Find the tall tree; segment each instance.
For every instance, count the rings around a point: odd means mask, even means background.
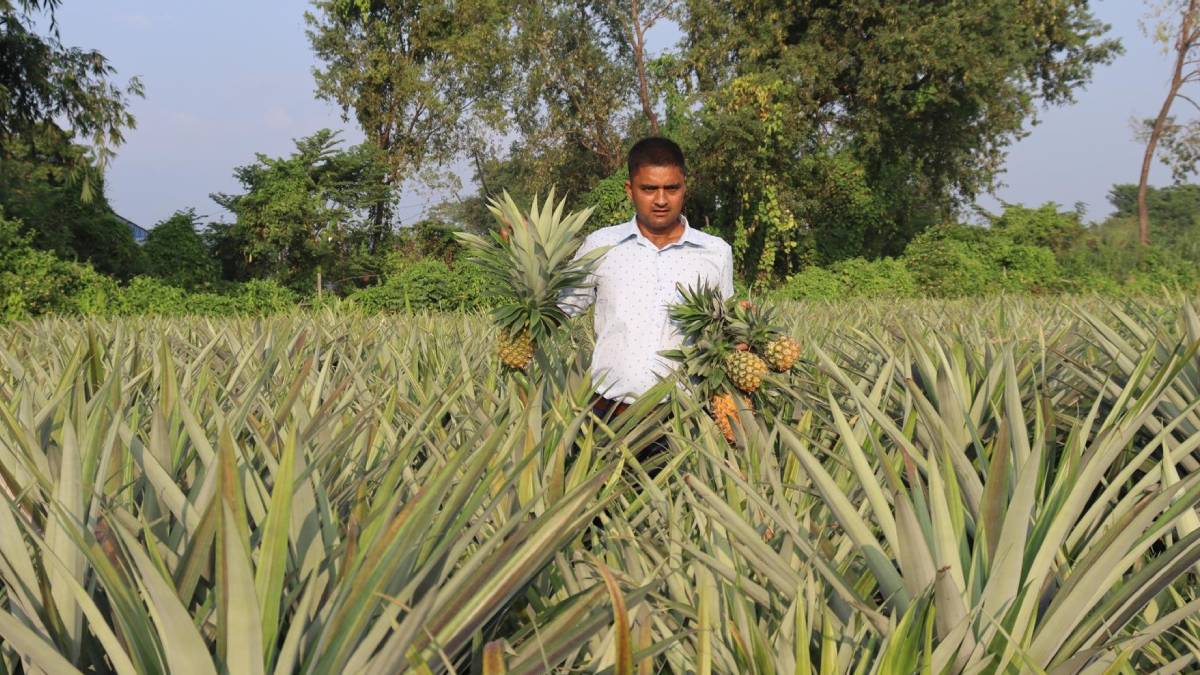
[[[863,229],[859,246],[865,253],[896,254],[919,229],[943,217],[993,185],[1009,144],[1024,134],[1039,105],[1069,102],[1075,89],[1088,80],[1095,65],[1112,60],[1120,45],[1103,37],[1107,28],[1093,17],[1086,0],[1000,0],[966,3],[899,3],[868,0],[689,0],[684,18],[688,78],[679,89],[691,92],[696,132],[691,142],[696,172],[710,178],[713,203],[699,206],[735,241],[738,216],[770,196],[781,207],[747,238],[782,238],[778,249],[793,237],[840,226],[839,222],[808,221],[801,212],[804,199],[819,192],[826,177],[859,174],[871,198],[854,200],[867,210],[884,210],[861,221],[885,224],[887,230]],[[795,171],[801,158],[825,156],[858,165],[850,174],[839,170]],[[743,171],[729,171],[730,158],[760,157],[761,161]],[[789,253],[792,265],[804,264],[803,245]],[[786,257],[771,260],[779,273],[790,268]],[[771,149],[762,151],[764,134],[773,137]]]
[[[33,245],[66,260],[89,261],[98,271],[120,278],[128,278],[140,272],[142,256],[128,226],[114,215],[104,195],[102,172],[88,159],[88,149],[72,141],[72,134],[53,124],[46,124],[0,141],[0,205],[10,217],[20,220]],[[81,199],[79,185],[81,175],[86,176],[92,193],[88,200]]]
[[[427,166],[447,160],[466,147],[466,122],[475,117],[493,119],[502,115],[496,91],[505,78],[508,62],[502,55],[506,43],[506,3],[496,0],[469,0],[435,3],[412,0],[313,0],[314,10],[305,14],[311,46],[323,65],[314,69],[317,96],[340,105],[347,119],[352,113],[370,141],[383,151],[389,166],[387,181],[395,187]],[[388,228],[390,215],[380,204],[371,217],[377,227]]]
[[[368,143],[341,151],[336,133],[326,129],[296,142],[296,151],[289,157],[273,158],[258,154],[256,163],[236,168],[234,173],[246,192],[235,195],[216,193],[211,198],[236,216],[236,222],[230,225],[217,224],[207,239],[215,255],[232,278],[271,277],[298,290],[308,289],[315,279],[338,264],[347,253],[348,243],[365,228],[367,215],[394,197],[383,181],[387,168],[376,148]],[[229,253],[239,254],[241,270],[230,270]]]
[[[623,30],[621,8],[607,1],[519,0],[514,4],[514,71],[511,92],[513,119],[523,138],[522,148],[558,158],[557,167],[565,167],[565,160],[592,162],[595,179],[614,172],[624,159],[623,134],[628,125],[636,78],[630,61],[622,56],[628,47]]]
[[[1174,57],[1171,82],[1157,117],[1147,124],[1142,137],[1146,144],[1139,180],[1137,197],[1139,230],[1139,239],[1142,245],[1149,244],[1149,215],[1147,197],[1149,174],[1155,153],[1162,141],[1168,146],[1163,160],[1173,167],[1175,177],[1178,182],[1194,171],[1200,149],[1200,125],[1178,125],[1170,113],[1177,98],[1199,108],[1197,102],[1182,92],[1185,86],[1200,79],[1200,54],[1196,53],[1200,45],[1200,0],[1162,0],[1152,6],[1153,25],[1149,31]]]
[[[659,21],[674,19],[678,4],[676,0],[611,0],[620,7],[615,9],[614,14],[620,16],[638,82],[638,96],[644,116],[652,133],[656,135],[660,133],[660,126],[657,113],[655,109],[647,63],[647,34]]]
[[[60,125],[90,143],[90,152],[76,159],[72,177],[82,184],[84,198],[90,198],[96,176],[87,168],[94,163],[102,171],[114,148],[123,142],[125,131],[134,127],[135,120],[128,110],[130,98],[143,95],[141,82],[133,77],[123,88],[112,81],[115,70],[99,51],[63,46],[54,12],[61,4],[60,0],[0,0],[0,142],[24,138],[32,146],[32,136],[44,133],[44,127]],[[35,28],[39,17],[49,20],[49,33],[41,36]]]

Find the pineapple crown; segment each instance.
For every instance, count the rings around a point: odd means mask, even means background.
[[[727,303],[716,286],[703,282],[695,287],[679,287],[682,301],[669,308],[669,317],[678,324],[680,331],[689,342],[696,341],[705,336],[714,337],[722,331],[729,312]]]
[[[500,296],[499,303],[492,311],[495,322],[511,334],[527,330],[535,340],[548,336],[553,329],[565,323],[568,315],[557,305],[562,291],[583,285],[606,250],[601,247],[573,260],[582,240],[580,234],[593,208],[565,214],[565,198],[554,205],[555,192],[552,188],[543,203],[535,195],[529,212],[522,212],[506,190],[499,199],[492,197],[487,206],[499,224],[499,229],[486,236],[469,233],[456,233],[467,249],[469,259],[479,265]]]
[[[730,339],[737,343],[745,343],[756,351],[762,351],[772,339],[782,334],[775,324],[775,313],[773,308],[746,300],[731,304],[725,329]]]

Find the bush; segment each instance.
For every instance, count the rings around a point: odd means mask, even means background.
[[[878,297],[887,298],[910,297],[917,293],[917,286],[912,274],[902,261],[891,258],[884,258],[877,260],[866,260],[862,258],[852,258],[835,263],[831,267],[832,272],[837,275],[845,289],[845,295],[852,297]]]
[[[794,300],[814,299],[825,300],[831,300],[843,297],[845,293],[845,287],[838,275],[828,269],[817,266],[811,266],[788,278],[787,282],[781,288],[776,291],[775,296],[781,299]]]
[[[1015,244],[1026,245],[1048,249],[1057,255],[1067,251],[1087,231],[1078,212],[1061,212],[1057,204],[1049,203],[1035,209],[1017,205],[1006,205],[1003,214],[991,219],[991,231],[1003,235]]]
[[[852,258],[835,263],[827,267],[811,266],[791,277],[774,295],[783,299],[813,299],[828,300],[844,298],[891,298],[910,297],[918,294],[915,279],[902,261],[891,258],[868,260],[861,258]]]
[[[986,232],[979,228],[968,228],[956,225],[949,225],[929,229],[916,237],[906,248],[903,260],[923,294],[939,297],[961,297],[981,295],[998,286],[999,270],[984,250]],[[982,235],[971,230],[978,229]]]
[[[125,288],[121,289],[119,308],[120,313],[130,315],[215,315],[219,316],[238,314],[264,315],[286,311],[296,305],[296,296],[291,290],[272,280],[254,280],[232,287],[228,293],[199,292],[191,293],[153,277],[140,276],[134,278]]]
[[[999,289],[1008,292],[1028,292],[1041,293],[1062,290],[1064,286],[1062,268],[1054,254],[1050,249],[1033,245],[1019,244],[1001,245],[995,247],[996,257],[995,261],[1000,271]]]
[[[166,283],[154,277],[136,276],[121,291],[119,307],[122,314],[177,315],[188,313],[188,295],[183,289]]]
[[[95,271],[89,264],[63,261],[51,252],[32,248],[32,234],[22,234],[20,221],[6,219],[0,210],[0,320],[7,321],[24,319],[47,313],[110,313],[117,293],[117,286],[114,280]]]
[[[254,279],[241,284],[235,294],[238,312],[259,315],[286,311],[294,307],[297,301],[297,294],[292,290],[273,280],[267,279]]]
[[[367,312],[391,312],[415,310],[435,310],[444,311],[472,309],[488,305],[492,291],[479,268],[471,263],[459,262],[452,268],[441,260],[421,259],[402,265],[382,284],[357,291],[350,296],[351,301]]]
[[[193,209],[177,212],[168,219],[160,223],[151,230],[143,247],[143,255],[147,274],[158,278],[169,284],[190,290],[197,287],[211,285],[218,277],[218,264],[210,254],[196,229],[200,220]]]

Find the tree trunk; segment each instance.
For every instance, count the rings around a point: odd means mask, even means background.
[[[1181,21],[1180,30],[1176,44],[1176,59],[1170,88],[1156,119],[1146,146],[1139,181],[1137,198],[1139,226],[1139,241],[1141,245],[1149,245],[1149,218],[1147,202],[1148,180],[1154,154],[1166,124],[1174,100],[1182,85],[1188,55],[1197,37],[1193,33],[1193,20],[1199,0],[1190,0]]]
[[[639,96],[643,111],[650,125],[652,133],[657,136],[660,132],[658,120],[650,100],[648,81],[644,57],[645,43],[645,31],[649,26],[643,27],[640,20],[638,0],[631,0],[631,13],[630,11],[633,54],[639,81]]]

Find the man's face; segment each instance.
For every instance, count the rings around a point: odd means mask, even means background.
[[[681,212],[686,192],[684,173],[677,166],[652,166],[642,165],[625,184],[627,194],[634,205],[638,221],[645,227],[653,231],[667,231],[675,225]]]

